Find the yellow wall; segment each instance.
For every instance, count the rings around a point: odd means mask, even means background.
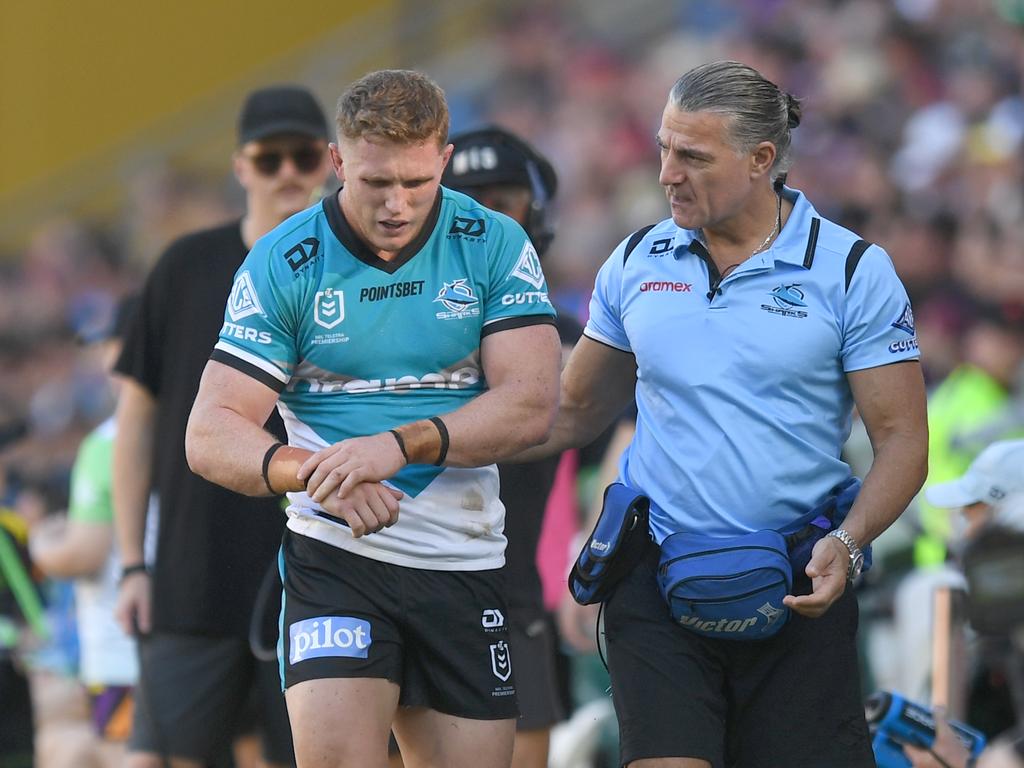
[[[394,4],[386,0],[286,0],[17,0],[0,0],[0,206],[18,194],[100,155],[133,136],[150,129],[271,60],[289,54],[372,9],[379,10]]]

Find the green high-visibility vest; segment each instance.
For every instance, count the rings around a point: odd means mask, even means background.
[[[933,392],[928,399],[929,448],[928,473],[925,487],[958,478],[964,473],[980,448],[969,441],[958,439],[969,433],[986,428],[1003,413],[1011,397],[1002,384],[977,367],[965,364],[955,369]],[[951,533],[952,515],[958,511],[930,506],[922,493],[918,499],[922,532],[914,544],[914,558],[916,566],[934,566],[944,562],[947,554],[947,542]]]

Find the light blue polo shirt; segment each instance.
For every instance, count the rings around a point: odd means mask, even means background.
[[[624,240],[598,273],[585,332],[589,338],[635,355],[638,370],[636,435],[620,461],[620,479],[652,499],[651,528],[657,542],[678,529],[723,536],[765,528],[783,529],[852,475],[839,453],[850,432],[853,401],[846,373],[918,358],[917,342],[909,299],[886,252],[873,244],[861,255],[847,287],[847,260],[857,235],[821,217],[798,190],[784,190],[795,208],[771,248],[748,259],[719,283],[720,291],[708,298],[713,277],[694,232],[680,228],[669,218],[652,227],[626,258]]]

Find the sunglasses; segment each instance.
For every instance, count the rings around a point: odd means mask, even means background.
[[[288,151],[265,151],[247,156],[257,171],[261,175],[269,177],[276,175],[279,171],[286,157],[290,157],[295,168],[302,174],[309,174],[319,169],[324,155],[323,150],[317,147],[308,146]]]

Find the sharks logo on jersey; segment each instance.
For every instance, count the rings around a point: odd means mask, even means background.
[[[449,282],[445,282],[434,301],[439,302],[449,311],[445,312],[438,312],[435,316],[439,319],[459,319],[479,315],[480,311],[478,305],[479,301],[465,277]]]

